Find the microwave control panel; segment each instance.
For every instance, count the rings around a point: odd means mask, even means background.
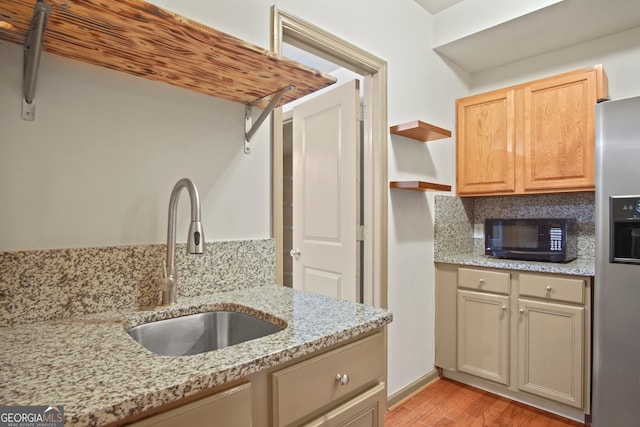
[[[550,251],[563,251],[562,244],[562,232],[563,234],[562,228],[558,227],[551,227],[549,232],[550,240]]]

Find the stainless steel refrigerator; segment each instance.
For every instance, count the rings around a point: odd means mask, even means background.
[[[599,103],[596,108],[596,254],[594,296],[593,384],[592,397],[592,427],[623,427],[640,426],[640,97]]]

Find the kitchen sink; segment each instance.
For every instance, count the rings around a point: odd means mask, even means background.
[[[198,354],[219,349],[269,335],[281,331],[283,328],[253,316],[241,312],[220,310],[195,314],[142,324],[131,328],[126,331],[132,338],[153,353],[165,356],[182,356]]]

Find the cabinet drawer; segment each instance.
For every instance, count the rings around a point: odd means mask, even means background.
[[[477,269],[459,268],[458,271],[458,287],[497,293],[509,294],[510,290],[510,274],[508,273],[490,271]]]
[[[572,302],[580,304],[584,304],[585,283],[583,279],[563,278],[543,275],[527,274],[522,273],[519,277],[519,295],[540,298],[547,300]]]
[[[384,376],[385,354],[384,342],[382,333],[378,333],[372,336],[276,372],[272,376],[274,415],[274,425],[279,427],[288,425],[370,384],[379,382]],[[349,380],[347,384],[342,385],[336,379],[337,374],[348,375]]]

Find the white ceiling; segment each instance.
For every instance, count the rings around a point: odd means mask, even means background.
[[[468,72],[473,73],[492,68],[609,35],[640,26],[640,0],[565,0],[558,3],[509,21],[434,48],[437,52],[455,63]],[[455,0],[414,0],[425,7],[437,9],[439,1],[459,3]]]
[[[436,13],[464,0],[415,0],[417,3],[432,14],[436,14]]]

